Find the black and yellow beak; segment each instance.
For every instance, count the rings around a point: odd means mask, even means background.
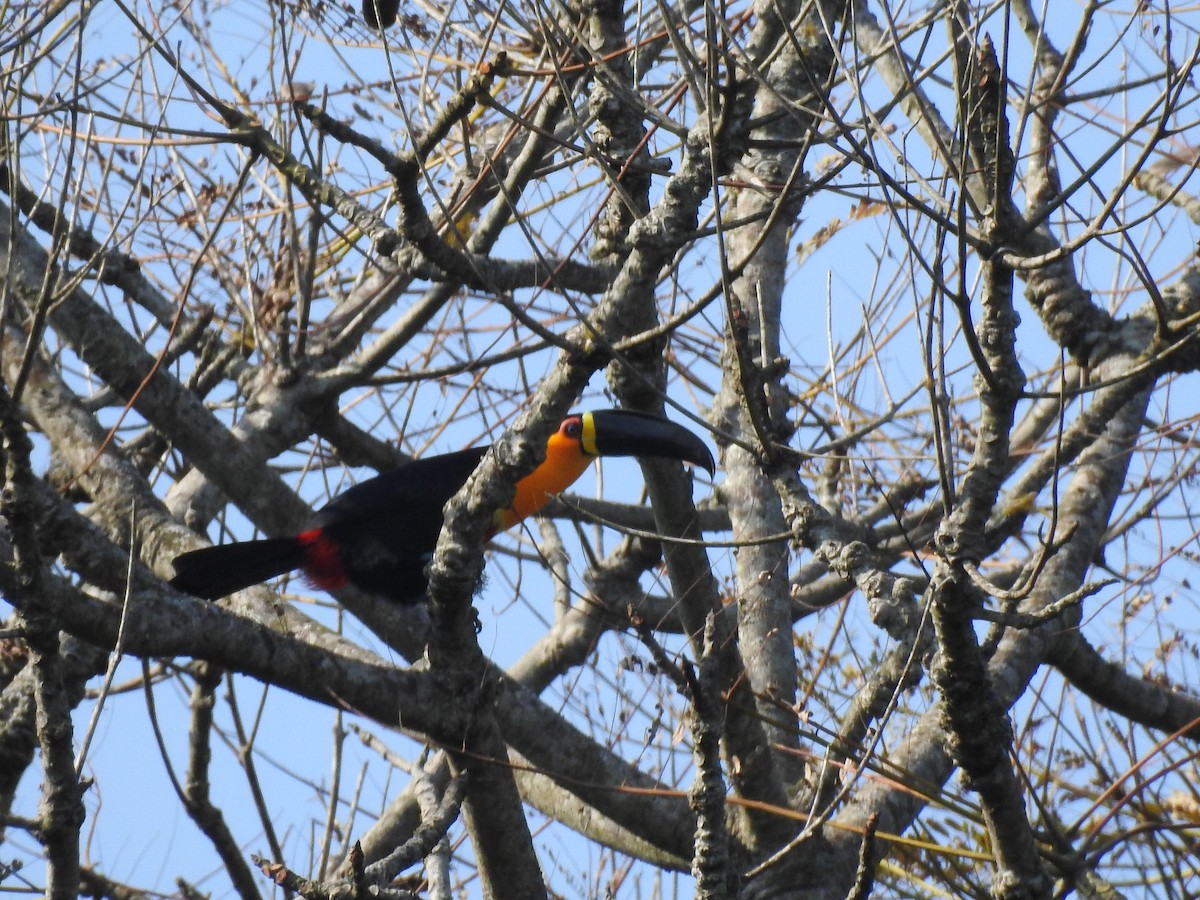
[[[650,414],[621,410],[604,410],[585,413],[581,416],[582,426],[581,445],[584,451],[593,456],[627,456],[678,459],[701,467],[711,474],[715,474],[715,461],[707,445],[691,431],[673,422]]]

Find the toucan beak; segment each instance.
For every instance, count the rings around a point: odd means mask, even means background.
[[[715,461],[707,445],[696,435],[684,427],[654,415],[626,410],[604,410],[585,413],[585,451],[600,456],[625,456],[670,458],[692,463],[707,470],[711,475],[715,474]]]

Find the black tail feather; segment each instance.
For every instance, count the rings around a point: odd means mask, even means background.
[[[296,538],[275,538],[214,546],[182,554],[174,559],[175,576],[169,581],[177,590],[205,599],[213,600],[287,572],[300,568],[305,562],[304,550]]]

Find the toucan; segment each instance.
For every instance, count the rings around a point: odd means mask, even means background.
[[[461,489],[490,447],[481,446],[441,455],[423,457],[354,485],[324,506],[298,535],[214,546],[182,554],[173,560],[175,574],[170,583],[181,591],[206,599],[215,599],[299,568],[316,587],[331,591],[349,584],[408,605],[420,601],[428,584],[425,569],[432,556],[443,522],[443,507]],[[622,409],[569,414],[548,441],[545,460],[530,474],[518,482],[512,506],[495,512],[488,538],[539,511],[552,496],[568,488],[598,456],[671,457],[715,472],[714,460],[706,444],[689,430],[657,416]]]

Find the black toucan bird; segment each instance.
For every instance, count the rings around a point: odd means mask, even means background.
[[[174,559],[173,587],[197,597],[215,599],[289,571],[302,568],[314,586],[331,591],[348,583],[405,604],[419,602],[427,586],[426,570],[443,524],[443,507],[461,489],[489,448],[485,446],[419,459],[355,485],[329,502],[299,535],[214,546],[182,554]],[[689,430],[659,417],[630,411],[610,410],[568,415],[548,441],[545,461],[518,483],[511,507],[496,512],[489,537],[536,513],[556,494],[566,489],[600,456],[664,457],[687,461],[714,472],[714,459],[704,442]]]

